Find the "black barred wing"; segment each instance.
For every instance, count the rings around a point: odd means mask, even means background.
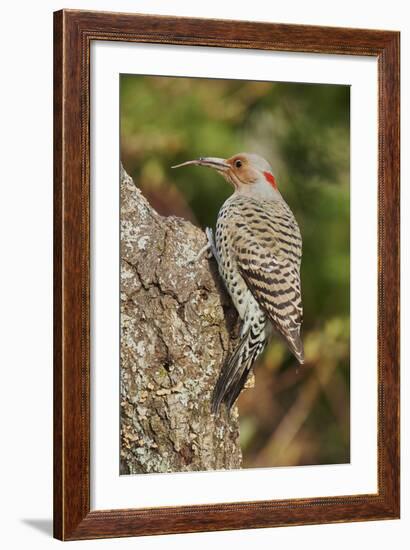
[[[260,306],[266,313],[276,330],[285,338],[290,349],[299,361],[303,363],[303,346],[300,336],[300,331],[303,313],[301,297],[300,268],[302,244],[299,228],[290,211],[276,216],[269,216],[266,220],[256,217],[252,219],[247,218],[247,223],[241,223],[235,239],[233,243],[235,256],[239,270],[249,289]]]

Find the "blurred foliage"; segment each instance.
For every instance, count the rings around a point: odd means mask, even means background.
[[[242,151],[257,152],[270,162],[281,192],[293,211],[300,226],[303,239],[302,282],[304,313],[303,335],[306,354],[306,365],[299,368],[283,344],[274,338],[256,367],[256,386],[242,393],[239,402],[241,425],[241,441],[245,467],[312,464],[343,463],[350,461],[349,374],[350,342],[350,211],[349,170],[350,140],[349,135],[350,87],[334,85],[281,83],[122,75],[120,84],[121,106],[121,160],[156,209],[163,215],[179,215],[203,227],[214,227],[219,208],[233,190],[215,171],[195,167],[172,171],[172,165],[201,156],[228,157]]]

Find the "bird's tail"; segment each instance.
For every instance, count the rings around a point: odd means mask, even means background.
[[[290,350],[302,366],[304,363],[304,348],[300,333],[300,328],[288,331],[285,338],[288,346]]]
[[[214,390],[212,398],[212,414],[218,414],[222,401],[226,404],[228,411],[230,410],[236,400],[246,381],[253,365],[256,359],[264,349],[266,342],[265,332],[252,326],[250,326],[241,339],[237,347],[231,357],[227,360],[222,369]]]

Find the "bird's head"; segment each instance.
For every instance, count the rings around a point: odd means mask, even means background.
[[[275,178],[270,165],[266,160],[257,154],[247,153],[240,153],[226,159],[211,157],[201,157],[172,167],[175,168],[191,165],[203,166],[213,168],[225,178],[230,183],[231,183],[237,192],[249,195],[256,195],[270,197],[280,196]]]

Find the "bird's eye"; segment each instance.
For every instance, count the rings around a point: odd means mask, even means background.
[[[242,161],[238,159],[238,160],[235,161],[235,166],[236,168],[240,168],[242,165]]]

